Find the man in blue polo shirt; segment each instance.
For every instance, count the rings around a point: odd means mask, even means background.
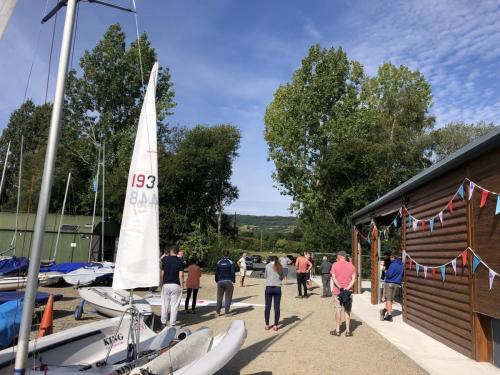
[[[404,271],[404,267],[400,259],[396,258],[393,252],[390,256],[391,261],[390,265],[385,274],[384,294],[386,305],[384,309],[380,310],[380,317],[381,321],[385,321],[384,320],[392,322],[392,308],[394,299],[397,292],[400,289],[403,277]]]
[[[233,262],[228,258],[229,253],[226,249],[223,252],[223,258],[219,260],[216,266],[215,279],[217,286],[217,296],[216,315],[219,316],[221,311],[222,303],[223,296],[224,296],[225,306],[225,315],[229,314],[230,305],[232,301],[232,297],[234,288],[235,278],[235,267]]]

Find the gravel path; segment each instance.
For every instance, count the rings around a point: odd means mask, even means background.
[[[395,372],[399,375],[414,374],[426,374],[423,370],[354,315],[351,323],[354,336],[349,338],[329,336],[329,331],[334,327],[332,300],[320,298],[321,289],[316,288],[309,299],[296,299],[297,289],[295,284],[282,287],[281,323],[284,327],[277,332],[264,331],[263,306],[235,307],[229,317],[215,317],[214,307],[198,307],[196,315],[180,312],[178,318],[182,325],[194,330],[202,326],[210,326],[216,334],[224,330],[232,319],[244,319],[247,327],[247,338],[240,352],[219,374],[252,374],[256,375],[303,374],[386,374]],[[78,293],[71,287],[58,287],[42,288],[42,290],[65,295],[63,300],[55,303],[54,324],[54,332],[101,319],[87,307],[83,320],[75,321],[73,315],[74,308],[78,303]],[[247,278],[246,288],[235,286],[234,300],[239,302],[263,304],[264,279],[259,278]],[[204,275],[198,297],[202,299],[215,300],[216,290],[212,275]]]

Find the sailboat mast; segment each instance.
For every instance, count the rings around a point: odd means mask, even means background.
[[[62,226],[65,209],[65,207],[71,176],[71,172],[69,172],[66,186],[65,193],[63,201],[62,210],[59,224],[58,229],[55,246],[54,253],[53,258],[52,256],[52,261],[55,261],[57,256],[58,244],[60,236],[61,226]]]
[[[104,252],[105,232],[104,230],[105,226],[105,222],[104,224],[105,218],[105,142],[103,142],[102,164],[102,211],[101,232],[101,261],[104,261]]]
[[[5,174],[7,165],[8,159],[10,152],[10,148],[11,142],[9,141],[6,154],[3,168],[2,175],[0,182],[0,197],[1,195],[2,189],[3,187]]]
[[[97,166],[97,170],[94,183],[93,182],[94,194],[94,202],[93,209],[92,222],[92,226],[89,244],[88,262],[90,262],[91,258],[92,248],[95,219],[96,207],[97,203],[99,180],[100,165],[101,159],[101,145],[99,145],[98,158]]]
[[[1,40],[6,28],[9,21],[16,5],[17,0],[5,0],[1,6],[0,7],[0,40]]]
[[[67,0],[67,6],[57,77],[56,88],[50,126],[38,205],[30,254],[30,259],[27,284],[25,294],[14,369],[14,374],[24,375],[27,366],[28,348],[36,293],[37,289],[39,268],[45,230],[46,221],[49,205],[58,143],[61,125],[61,118],[64,101],[64,93],[70,55],[75,19],[76,4],[77,0]]]
[[[16,215],[16,219],[14,237],[13,241],[14,251],[13,250],[14,255],[16,255],[17,245],[17,238],[18,224],[20,205],[20,192],[21,184],[22,170],[23,150],[24,138],[22,135],[21,140],[20,159],[19,168],[17,192],[17,198]]]

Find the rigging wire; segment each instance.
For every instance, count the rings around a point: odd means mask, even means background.
[[[132,0],[134,12],[134,15],[136,30],[137,39],[138,43],[138,47],[139,61],[141,77],[142,86],[141,86],[144,91],[144,76],[142,60],[141,47],[139,31],[138,20],[137,10],[135,0]]]

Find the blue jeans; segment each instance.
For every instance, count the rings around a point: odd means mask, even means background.
[[[281,291],[281,287],[277,286],[266,286],[265,293],[265,321],[266,325],[269,325],[270,313],[272,300],[274,299],[274,325],[278,325],[280,316],[280,311]]]

